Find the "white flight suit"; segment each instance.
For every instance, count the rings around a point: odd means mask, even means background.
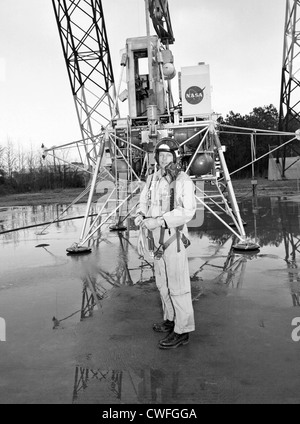
[[[182,233],[188,236],[187,223],[193,218],[196,211],[195,186],[193,182],[186,173],[180,172],[175,182],[170,183],[169,177],[162,176],[162,171],[161,170],[149,176],[140,196],[140,201],[137,212],[143,214],[146,218],[149,217],[155,218],[161,215],[166,223],[168,228],[165,230],[164,241],[165,242],[176,233],[176,227],[182,227]],[[187,252],[182,242],[180,232],[180,252],[178,252],[178,243],[176,239],[168,246],[160,260],[154,260],[154,267],[157,287],[160,293],[162,303],[164,320],[176,321],[174,331],[179,334],[195,331],[194,314],[192,303],[190,279]],[[159,246],[159,242],[162,228],[158,228],[153,231],[155,246],[155,251]],[[174,209],[170,211],[170,189],[175,186],[175,196]],[[147,234],[148,230],[142,228],[145,251],[149,254]]]

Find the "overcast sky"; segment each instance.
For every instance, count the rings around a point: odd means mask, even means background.
[[[173,29],[176,41],[172,47],[177,71],[183,66],[190,66],[202,61],[210,65],[211,75],[213,110],[225,116],[231,110],[244,114],[249,113],[254,107],[268,105],[272,103],[279,109],[281,70],[282,66],[285,12],[286,0],[185,0],[169,0],[169,5]],[[6,145],[8,139],[29,149],[31,145],[35,151],[43,143],[48,147],[80,139],[81,136],[62,52],[51,0],[0,0],[0,146]],[[144,0],[102,0],[114,68],[116,82],[120,76],[119,53],[125,46],[126,38],[145,35],[145,11]]]

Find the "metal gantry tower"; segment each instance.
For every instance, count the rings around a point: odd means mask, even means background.
[[[52,0],[67,69],[80,126],[85,152],[85,158],[91,168],[99,155],[97,148],[99,140],[98,138],[102,131],[111,121],[118,112],[114,77],[110,52],[101,0],[82,1],[78,0]]]
[[[287,132],[296,130],[300,124],[300,0],[286,0],[286,11],[284,33],[283,65],[282,70],[281,95],[280,99],[279,122],[279,131],[283,131]],[[286,150],[284,149],[283,154],[282,175],[284,178],[285,168],[285,164]]]

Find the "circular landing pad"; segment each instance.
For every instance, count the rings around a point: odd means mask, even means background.
[[[260,246],[257,243],[253,242],[240,242],[233,246],[233,248],[235,251],[244,252],[251,252],[260,250]]]
[[[75,255],[91,253],[92,249],[87,247],[81,246],[73,246],[65,250],[67,251],[69,255]]]

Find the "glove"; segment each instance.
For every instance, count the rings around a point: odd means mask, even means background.
[[[144,219],[144,216],[140,214],[135,218],[134,222],[136,226],[140,226]]]
[[[141,230],[138,237],[137,246],[138,254],[142,257],[146,256],[145,255],[145,244],[144,240],[143,233]]]

